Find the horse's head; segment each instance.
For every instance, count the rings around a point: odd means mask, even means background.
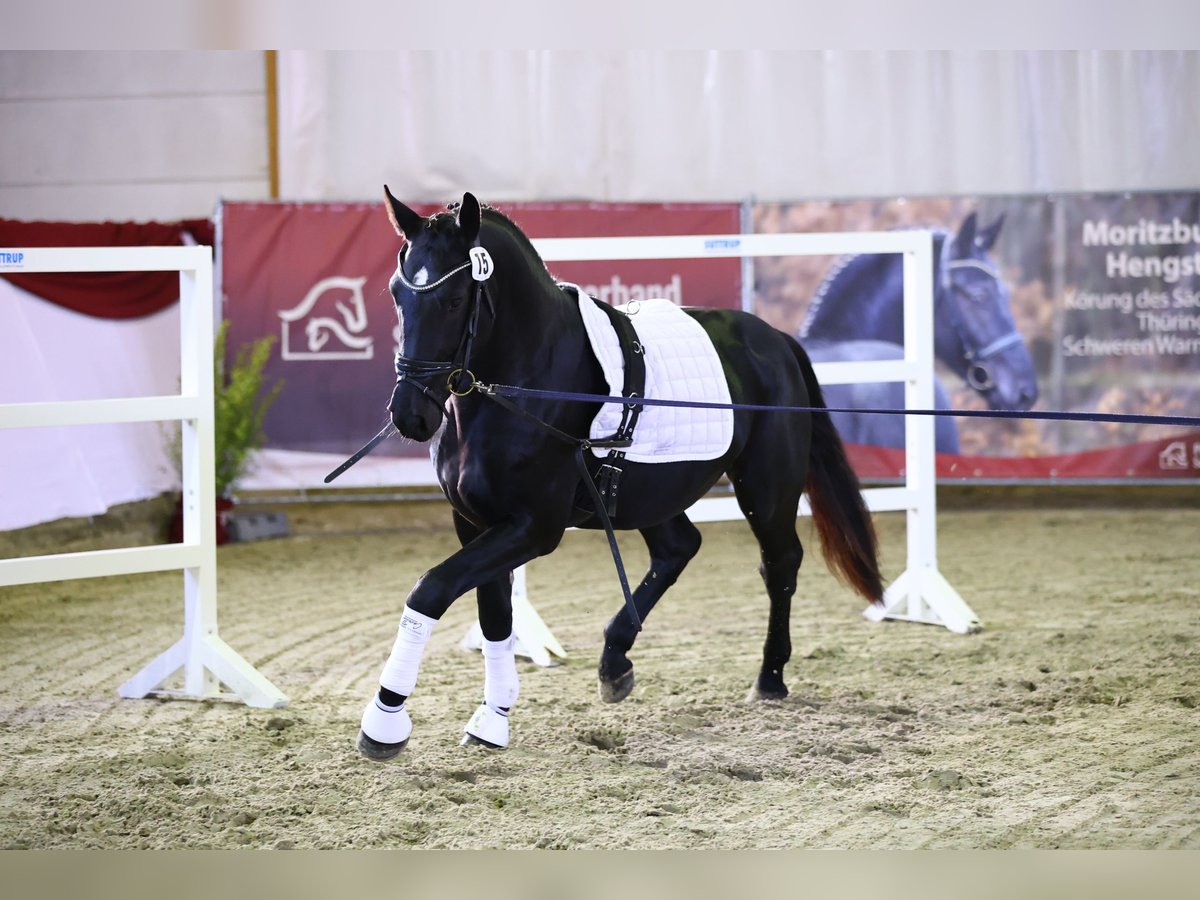
[[[1029,409],[1037,399],[1038,390],[1035,370],[1025,342],[1016,328],[1010,306],[1009,291],[989,253],[1003,224],[1003,214],[987,228],[977,231],[976,215],[973,211],[964,221],[957,235],[944,237],[937,268],[935,334],[937,356],[946,363],[995,409]]]
[[[478,243],[482,209],[473,194],[465,193],[456,215],[446,211],[424,218],[394,198],[385,185],[388,214],[398,234],[408,239],[398,255],[397,269],[388,283],[398,314],[397,381],[388,406],[393,422],[402,435],[422,442],[432,437],[441,423],[445,405],[452,389],[463,383],[486,294],[481,287],[491,273],[491,259]]]

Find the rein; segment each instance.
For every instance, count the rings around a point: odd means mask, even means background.
[[[483,302],[496,314],[485,284],[493,269],[486,249],[476,246],[471,249],[471,259],[430,284],[416,285],[407,280],[400,265],[397,274],[403,286],[418,293],[431,291],[470,266],[475,283],[467,325],[453,361],[429,361],[396,354],[397,380],[415,385],[445,414],[444,406],[421,381],[447,372],[447,389],[460,398],[474,391],[504,409],[528,421],[554,439],[575,447],[574,460],[605,532],[630,618],[639,632],[643,625],[635,607],[609,512],[609,504],[615,502],[616,483],[613,478],[607,502],[587,468],[585,453],[594,448],[609,448],[616,452],[631,447],[633,427],[644,406],[667,406],[758,411],[821,413],[844,412],[905,415],[1037,419],[1067,421],[1124,422],[1200,426],[1200,417],[1059,412],[916,409],[846,409],[826,407],[784,407],[756,404],[660,400],[643,396],[642,390],[633,390],[629,375],[631,365],[645,367],[640,344],[632,348],[625,339],[620,340],[626,357],[626,381],[623,392],[626,402],[621,426],[613,436],[601,439],[579,438],[549,424],[517,404],[513,398],[521,396],[579,402],[613,403],[614,396],[545,390],[479,382],[468,367]],[[363,447],[323,479],[329,484],[397,430],[390,421]],[[988,358],[1020,338],[1015,333],[998,338],[973,356],[977,361]],[[633,330],[626,317],[603,304],[620,336]],[[612,453],[599,472],[601,479],[614,457]]]

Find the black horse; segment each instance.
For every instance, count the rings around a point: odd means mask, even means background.
[[[976,212],[965,217],[956,235],[941,230],[934,233],[934,353],[936,358],[962,379],[994,409],[1028,410],[1038,398],[1037,375],[1027,345],[1017,330],[1010,307],[1010,294],[990,253],[1003,224],[1003,215],[986,228],[978,229]],[[904,314],[902,262],[897,254],[863,254],[842,259],[820,285],[798,335],[814,362],[899,359],[904,356]],[[905,447],[904,417],[853,413],[834,413],[835,425],[846,442],[896,448]],[[904,385],[896,382],[826,386],[824,395],[829,406],[847,408],[904,408]],[[936,450],[943,453],[959,453],[958,431],[954,418],[940,415],[935,422]],[[942,382],[935,378],[935,408],[948,409],[952,406]]]
[[[518,691],[512,655],[511,571],[555,549],[568,527],[599,528],[603,524],[582,477],[579,459],[594,479],[603,460],[577,450],[601,404],[526,396],[504,405],[477,386],[483,383],[608,395],[608,386],[591,351],[574,292],[556,283],[526,236],[507,217],[466,193],[458,209],[423,218],[385,190],[389,214],[398,233],[407,238],[390,284],[399,320],[398,377],[388,407],[396,429],[417,442],[435,439],[430,453],[462,547],[419,579],[408,597],[395,644],[381,678],[381,689],[365,710],[358,746],[370,759],[390,759],[405,745],[412,726],[405,708],[429,631],[457,597],[475,588],[485,647],[485,700],[467,726],[467,741],[506,746],[508,710]],[[828,413],[736,411],[731,446],[718,460],[651,464],[625,461],[613,527],[640,530],[649,550],[650,568],[631,597],[638,619],[624,606],[608,621],[599,666],[600,695],[608,702],[623,700],[634,686],[633,666],[628,657],[640,624],[700,548],[701,534],[683,512],[727,473],[761,551],[761,570],[770,602],[763,662],[750,694],[765,699],[786,697],[783,669],[790,657],[789,614],[803,553],[795,523],[801,493],[807,490],[827,564],[869,602],[879,602],[882,592],[873,524]],[[716,345],[734,403],[823,408],[821,392],[808,357],[797,341],[749,314],[727,310],[687,309]],[[467,269],[479,257],[474,275],[490,276],[483,291]]]

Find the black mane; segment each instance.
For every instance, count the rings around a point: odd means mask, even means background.
[[[557,286],[557,281],[551,273],[526,234],[506,215],[494,207],[482,206],[483,221],[500,229],[515,242],[519,249],[530,258],[531,267],[535,272],[539,270],[545,273],[546,278],[551,285]],[[531,264],[536,261],[537,266]]]
[[[496,207],[480,203],[483,222],[495,226],[514,242],[519,251],[529,258],[531,270],[536,278],[539,271],[545,273],[547,285],[557,288],[558,282],[551,273],[528,237],[514,221]],[[446,210],[435,213],[427,218],[427,227],[436,232],[441,232],[457,225],[457,213],[462,203],[456,201],[446,205]]]

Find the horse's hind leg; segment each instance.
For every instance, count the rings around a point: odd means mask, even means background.
[[[803,556],[803,547],[795,534],[794,513],[786,525],[778,525],[780,530],[768,536],[761,535],[754,529],[761,548],[760,572],[767,588],[770,604],[767,638],[764,643],[762,668],[750,693],[750,699],[781,699],[787,696],[788,690],[784,681],[783,670],[791,655],[790,626],[790,609],[796,586],[798,572]],[[781,531],[786,526],[787,533]]]
[[[666,522],[640,530],[650,554],[650,564],[646,574],[631,597],[639,618],[643,621],[668,588],[674,584],[688,563],[698,552],[701,542],[700,532],[685,514],[681,513]],[[605,628],[605,646],[599,662],[599,691],[601,699],[607,702],[619,702],[629,695],[634,685],[633,665],[627,656],[636,638],[637,628],[624,605]]]
[[[788,441],[767,441],[766,445],[768,458],[751,464],[744,454],[731,474],[737,498],[760,547],[760,572],[767,590],[770,604],[767,636],[764,645],[762,666],[748,699],[782,699],[789,693],[783,677],[783,670],[791,655],[790,612],[804,550],[796,532],[795,522],[805,471],[790,454],[778,452],[792,446]]]

